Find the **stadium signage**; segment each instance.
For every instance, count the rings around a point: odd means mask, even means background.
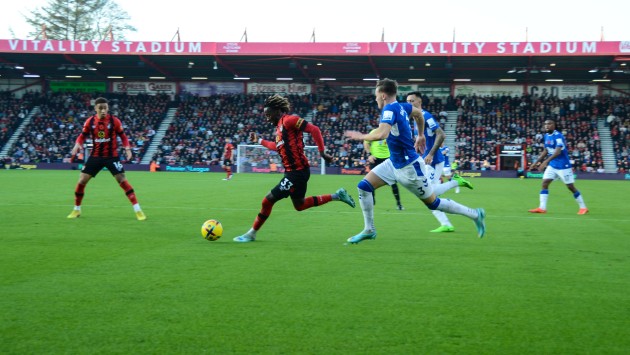
[[[556,86],[552,85],[535,85],[528,88],[531,95],[538,95],[542,97],[547,96],[556,96],[562,99],[569,97],[580,97],[589,95],[594,96],[598,94],[598,85],[560,85]]]
[[[341,168],[341,174],[344,175],[361,175],[365,173],[365,168]]]
[[[522,152],[522,146],[520,145],[503,145],[501,152],[501,153],[510,155],[514,155],[515,154],[520,155]]]
[[[311,85],[307,84],[299,84],[295,83],[287,84],[275,84],[253,83],[247,83],[247,92],[251,94],[258,94],[265,93],[272,94],[276,93],[281,94],[309,94],[313,91]]]
[[[478,54],[510,54],[514,55],[535,54],[595,54],[597,51],[597,42],[591,42],[499,42],[495,43],[483,42],[440,42],[436,43],[428,42],[415,42],[387,43],[387,49],[390,54]]]
[[[166,165],[166,171],[183,172],[210,172],[210,168],[206,167],[197,167],[189,165],[187,166],[172,166],[168,165],[167,167]]]
[[[145,94],[154,95],[162,93],[167,94],[173,96],[177,91],[177,87],[176,83],[172,82],[112,82],[112,91],[119,93],[126,93],[130,95]]]
[[[620,55],[630,53],[630,42],[613,41],[537,42],[370,42],[320,43],[308,42],[304,43],[226,42],[171,42],[149,41],[144,42],[124,41],[92,41],[0,39],[0,52],[11,53],[71,53],[94,54],[172,54],[205,55],[213,54],[222,55],[277,55],[281,54],[300,55],[391,55],[409,55],[442,56],[447,55],[478,56],[553,55]]]
[[[0,41],[0,48],[4,53],[8,47],[10,52],[61,53],[91,53],[128,54],[132,53],[136,54],[155,53],[202,53],[202,42],[143,42],[121,41],[100,41],[40,40],[27,40],[11,39]]]
[[[104,82],[76,82],[54,81],[49,82],[49,87],[52,92],[87,92],[91,93],[96,92],[106,92],[107,88],[107,84]]]

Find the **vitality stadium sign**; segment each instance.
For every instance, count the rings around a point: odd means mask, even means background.
[[[312,42],[288,43],[242,42],[204,42],[124,41],[94,41],[1,39],[0,44],[0,53],[46,53],[69,54],[175,54],[198,55],[308,55],[346,55],[350,56],[365,55],[396,56],[416,55],[431,56],[510,56],[533,55],[574,55],[578,56],[593,55],[618,55],[630,53],[630,42],[613,41],[553,42],[368,42],[316,43]]]

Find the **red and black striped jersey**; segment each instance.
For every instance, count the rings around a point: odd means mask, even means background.
[[[229,143],[226,143],[224,147],[224,159],[228,159],[231,160],[232,158],[234,148],[233,144]]]
[[[129,147],[129,141],[123,130],[121,121],[115,116],[107,114],[104,119],[100,119],[97,115],[92,116],[87,119],[79,136],[75,142],[82,145],[87,138],[92,138],[93,142],[93,148],[89,156],[110,158],[111,157],[118,157],[118,147],[117,138],[120,137],[124,147]]]
[[[303,119],[297,116],[285,114],[280,119],[276,128],[276,148],[281,157],[285,171],[291,171],[308,169],[310,166],[304,151],[303,132],[309,123]]]

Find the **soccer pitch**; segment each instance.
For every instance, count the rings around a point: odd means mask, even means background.
[[[6,171],[0,171],[0,236],[0,354],[200,354],[252,353],[317,354],[534,354],[627,353],[630,348],[630,207],[630,186],[627,181],[575,181],[591,212],[583,217],[576,214],[578,207],[568,189],[559,181],[551,184],[547,215],[530,215],[527,210],[538,206],[539,179],[472,179],[475,189],[443,195],[470,206],[486,208],[487,235],[478,240],[473,222],[461,216],[450,216],[457,232],[440,235],[428,232],[439,225],[431,213],[408,192],[401,189],[404,211],[397,211],[390,187],[378,189],[375,211],[378,239],[344,246],[345,239],[363,229],[363,220],[356,193],[359,176],[311,176],[307,196],[330,193],[344,186],[357,201],[357,209],[337,202],[297,213],[287,199],[278,203],[254,243],[236,244],[230,239],[248,230],[259,210],[262,197],[280,180],[281,174],[237,174],[232,181],[222,181],[223,173],[126,173],[148,218],[139,223],[123,191],[106,171],[87,185],[81,217],[73,221],[66,218],[73,204],[78,171]],[[222,221],[225,235],[214,243],[200,237],[200,225],[210,217]]]

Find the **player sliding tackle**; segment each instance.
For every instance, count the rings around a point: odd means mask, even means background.
[[[366,134],[356,131],[346,131],[345,136],[353,140],[368,141],[386,139],[390,152],[390,158],[370,171],[358,185],[359,198],[364,218],[364,228],[358,235],[348,238],[348,242],[355,244],[368,239],[375,239],[377,235],[374,222],[373,201],[372,192],[386,184],[391,185],[397,182],[406,188],[421,200],[430,210],[438,210],[449,213],[463,215],[473,220],[477,229],[478,237],[483,237],[485,233],[485,212],[483,208],[472,209],[449,199],[440,199],[433,193],[433,188],[425,174],[426,170],[424,161],[418,152],[424,152],[426,144],[424,135],[419,134],[414,142],[410,126],[409,115],[413,116],[420,132],[424,131],[424,121],[422,111],[408,103],[400,103],[396,101],[397,91],[397,82],[389,79],[383,79],[378,82],[375,91],[375,97],[378,107],[382,110],[380,123],[376,131]]]

